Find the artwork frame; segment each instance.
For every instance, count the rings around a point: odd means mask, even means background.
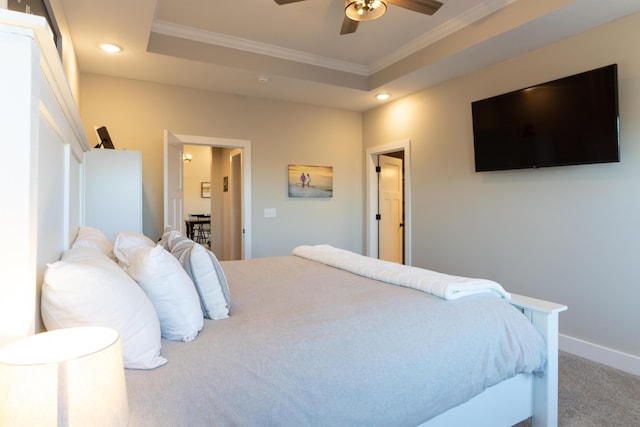
[[[288,197],[293,198],[333,198],[333,166],[304,165],[300,164],[289,164],[287,172],[288,180]]]
[[[201,182],[201,198],[211,198],[211,183],[209,182]]]

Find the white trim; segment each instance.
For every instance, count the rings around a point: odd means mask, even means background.
[[[173,23],[160,20],[155,20],[152,25],[152,31],[161,34],[228,48],[235,49],[282,59],[336,70],[363,76],[370,76],[369,67],[355,63],[321,56],[251,40]]]
[[[404,199],[404,218],[405,240],[404,244],[405,254],[405,265],[411,265],[412,261],[411,253],[412,243],[411,196],[412,192],[411,187],[411,161],[410,140],[401,140],[382,145],[371,147],[366,150],[366,157],[365,161],[366,167],[367,206],[366,215],[366,236],[367,240],[365,254],[374,258],[378,258],[378,230],[376,216],[378,208],[377,206],[378,194],[378,180],[376,171],[377,159],[377,155],[400,151],[404,151],[404,186],[405,190]]]
[[[625,353],[612,349],[572,337],[560,334],[559,337],[559,344],[560,350],[573,354],[598,363],[636,375],[640,376],[640,357]]]
[[[492,14],[516,1],[517,0],[487,0],[441,24],[417,38],[394,50],[389,54],[375,61],[369,65],[369,75],[373,74],[386,68],[403,59],[408,57],[450,35]]]
[[[238,37],[183,25],[161,20],[155,20],[152,24],[152,32],[210,44],[278,58],[368,77],[460,30],[478,21],[515,2],[517,0],[487,0],[446,21],[412,41],[394,50],[389,54],[369,64],[361,64],[332,58]]]

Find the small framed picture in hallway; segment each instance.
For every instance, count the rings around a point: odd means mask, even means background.
[[[201,198],[211,198],[211,183],[209,182],[202,182],[201,185]]]

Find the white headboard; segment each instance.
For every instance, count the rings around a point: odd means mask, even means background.
[[[0,198],[2,202],[0,216],[4,232],[0,260],[0,346],[19,338],[33,334],[41,329],[39,302],[41,283],[46,264],[57,260],[73,239],[82,218],[81,181],[83,152],[89,149],[75,101],[66,79],[61,62],[44,18],[0,9],[0,55],[3,59],[0,69],[0,135]]]

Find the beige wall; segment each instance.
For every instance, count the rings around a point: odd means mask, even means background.
[[[561,316],[561,332],[572,337],[640,357],[639,322],[640,281],[638,273],[640,253],[640,55],[631,40],[640,40],[640,15],[636,15],[442,84],[366,113],[363,130],[365,148],[403,139],[410,139],[412,144],[413,196],[413,264],[454,274],[485,277],[497,280],[511,291],[567,304],[570,309]],[[621,163],[485,173],[474,173],[471,102],[519,88],[610,64],[619,64]]]
[[[93,125],[107,126],[116,148],[141,150],[143,158],[144,233],[154,239],[160,236],[163,226],[163,130],[168,129],[171,133],[250,140],[252,144],[252,244],[254,257],[287,254],[297,245],[327,243],[361,252],[363,245],[362,211],[363,207],[362,172],[362,114],[347,111],[283,102],[263,100],[241,96],[211,93],[164,85],[93,75],[82,74],[80,81],[80,111],[87,135],[94,139]],[[334,197],[330,199],[289,199],[287,191],[287,167],[289,163],[334,166]],[[277,218],[263,218],[264,208],[277,208]]]

